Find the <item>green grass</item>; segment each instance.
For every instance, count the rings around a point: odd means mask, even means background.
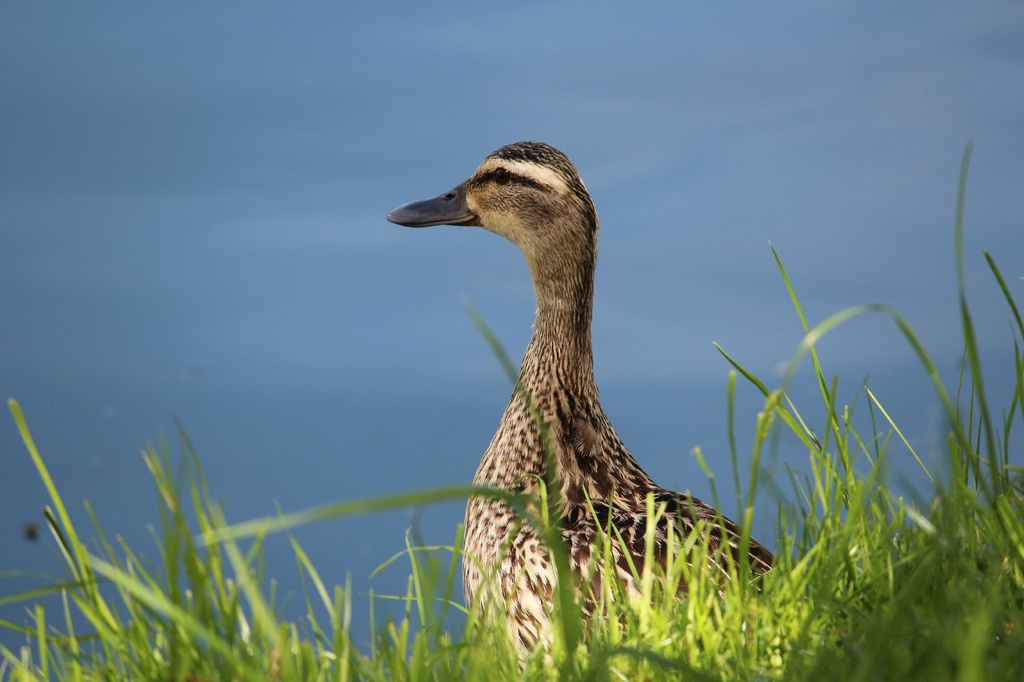
[[[776,253],[779,269],[805,333],[779,389],[771,389],[729,354],[728,406],[735,491],[749,529],[755,493],[771,484],[778,507],[777,567],[755,583],[741,565],[723,586],[683,559],[658,574],[639,573],[642,595],[628,600],[614,580],[597,582],[592,594],[599,617],[584,621],[562,560],[561,592],[553,602],[553,642],[522,662],[506,636],[503,613],[466,614],[464,631],[450,635],[453,612],[465,611],[455,590],[461,557],[456,549],[409,546],[390,561],[409,562],[409,577],[400,617],[356,631],[350,622],[353,600],[367,598],[344,586],[327,586],[298,543],[291,543],[304,588],[306,619],[295,624],[279,617],[274,589],[261,570],[264,536],[312,521],[463,498],[475,490],[463,486],[348,502],[231,526],[210,498],[197,455],[182,432],[178,458],[165,443],[144,452],[160,500],[159,565],[151,565],[121,541],[111,541],[95,521],[96,547],[85,546],[13,400],[10,409],[52,501],[46,518],[67,566],[67,578],[50,588],[0,597],[0,603],[24,603],[27,625],[0,623],[32,641],[17,652],[0,648],[0,679],[125,680],[569,679],[1024,680],[1024,475],[1010,460],[1024,427],[1024,325],[1008,286],[991,256],[985,258],[1008,306],[1015,381],[1011,396],[986,395],[977,341],[963,284],[962,220],[969,148],[965,154],[956,214],[957,277],[964,348],[963,370],[956,386],[948,389],[919,339],[896,311],[884,305],[859,306],[838,313],[812,327],[804,317],[794,286]],[[916,453],[890,418],[881,398],[864,385],[855,401],[863,415],[837,400],[839,381],[821,366],[815,343],[853,317],[870,313],[888,315],[918,358],[945,412],[944,435],[932,452]],[[916,458],[930,487],[917,507],[897,496],[888,483],[888,462],[896,456]],[[776,458],[783,433],[806,449],[809,465],[781,480],[764,480],[759,463]],[[797,407],[787,392],[798,364],[809,360],[821,402]],[[753,466],[746,477],[737,470],[736,433],[745,422],[753,433]],[[764,397],[763,408],[751,418],[734,409],[740,377]],[[690,588],[679,600],[673,585],[683,579]],[[682,554],[703,551],[680,540]],[[541,518],[535,520],[552,538],[556,532]],[[50,608],[35,603],[48,592]],[[526,513],[523,500],[505,497]]]

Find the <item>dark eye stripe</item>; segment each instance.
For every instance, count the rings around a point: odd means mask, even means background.
[[[508,170],[507,168],[503,167],[490,171],[480,178],[481,183],[492,182],[501,185],[516,184],[530,187],[538,189],[548,189],[545,185],[533,179]]]

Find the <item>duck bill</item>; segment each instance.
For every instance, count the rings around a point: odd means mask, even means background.
[[[392,209],[387,215],[387,220],[393,223],[410,227],[425,227],[439,225],[477,225],[477,216],[467,207],[465,191],[465,182],[444,194],[432,199],[407,203]]]

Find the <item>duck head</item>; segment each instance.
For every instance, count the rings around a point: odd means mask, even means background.
[[[540,142],[520,142],[502,147],[488,156],[468,180],[436,198],[404,204],[390,211],[386,217],[390,222],[410,227],[425,227],[444,224],[478,226],[500,235],[517,245],[526,256],[536,283],[544,279],[568,275],[592,278],[598,228],[598,218],[591,198],[571,161],[557,149]]]

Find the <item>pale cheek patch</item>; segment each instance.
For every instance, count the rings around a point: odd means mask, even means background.
[[[521,243],[524,230],[521,217],[513,212],[491,210],[487,206],[486,195],[483,202],[473,194],[466,197],[468,208],[479,217],[481,226],[488,230],[505,238],[517,245]]]

